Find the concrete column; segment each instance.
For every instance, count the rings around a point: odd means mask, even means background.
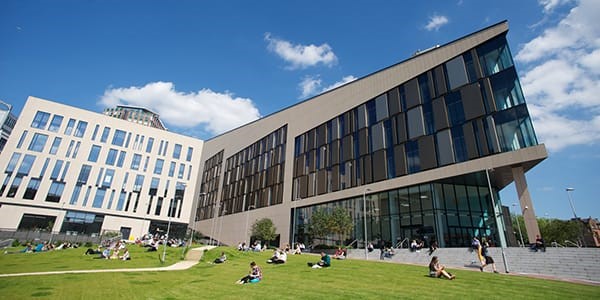
[[[512,173],[523,216],[528,238],[530,243],[533,243],[540,232],[534,210],[530,195],[528,189],[527,183],[524,172],[522,166],[516,166],[512,168]]]

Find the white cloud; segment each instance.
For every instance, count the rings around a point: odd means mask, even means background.
[[[524,45],[515,57],[526,66],[521,80],[537,134],[541,142],[544,142],[550,151],[557,151],[573,145],[600,143],[600,81],[600,32],[596,28],[597,19],[600,14],[600,1],[592,0],[580,0],[558,24],[545,29],[540,35]],[[546,11],[569,1],[539,1]]]
[[[327,66],[331,66],[337,63],[337,58],[330,46],[326,43],[318,46],[312,44],[308,45],[301,45],[299,44],[295,45],[288,41],[272,37],[270,33],[265,33],[265,39],[268,43],[268,49],[276,54],[290,64],[289,69],[301,69],[317,65],[319,63]]]
[[[320,94],[340,86],[358,79],[352,75],[349,75],[342,78],[341,80],[321,89],[322,81],[318,76],[306,76],[298,85],[301,92],[300,99],[306,98],[313,95]]]
[[[306,98],[306,97],[314,95],[318,89],[321,85],[321,79],[317,77],[313,76],[306,76],[299,84],[299,89],[301,90],[301,94],[299,98]]]
[[[352,75],[350,75],[343,77],[342,80],[338,81],[331,85],[324,88],[321,92],[324,92],[335,88],[345,84],[353,81],[357,79],[357,78]]]
[[[570,0],[538,0],[538,3],[543,6],[544,10],[544,12],[550,12],[552,11],[557,7],[568,3],[572,1]]]
[[[141,87],[115,88],[110,88],[106,90],[100,100],[101,104],[107,107],[113,107],[120,104],[125,105],[141,106],[149,109],[159,114],[162,121],[166,123],[168,127],[172,126],[188,130],[193,127],[200,126],[202,130],[211,134],[219,134],[259,118],[260,114],[251,99],[236,97],[230,92],[220,93],[207,89],[202,89],[197,92],[182,92],[175,90],[174,84],[170,82],[153,82]]]
[[[425,27],[426,30],[430,31],[435,30],[437,31],[441,27],[449,22],[448,18],[445,16],[440,16],[436,14],[436,15],[430,17],[428,23]]]

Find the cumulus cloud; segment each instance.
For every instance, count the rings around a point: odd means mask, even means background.
[[[223,93],[215,92],[209,89],[202,89],[196,92],[181,92],[176,90],[174,84],[170,82],[153,82],[141,87],[134,86],[125,88],[110,88],[106,90],[100,100],[101,104],[106,107],[113,107],[117,105],[125,105],[142,106],[159,114],[162,121],[169,127],[178,127],[179,131],[198,132],[194,127],[201,127],[200,131],[206,132],[210,134],[219,134],[259,118],[260,114],[251,99],[238,97],[228,92]]]
[[[289,69],[302,69],[320,64],[331,66],[337,64],[337,58],[330,46],[326,43],[318,46],[312,44],[308,45],[294,44],[288,41],[273,37],[270,33],[265,33],[264,39],[268,42],[268,50],[275,53],[285,61],[290,64]]]
[[[355,80],[358,79],[352,75],[349,75],[342,78],[343,79],[321,89],[322,81],[318,76],[305,76],[298,86],[301,92],[300,99],[322,93],[340,86]]]
[[[426,30],[430,31],[435,30],[437,31],[441,27],[449,22],[449,20],[446,16],[434,15],[429,18],[429,21],[425,27]]]
[[[597,18],[600,14],[600,2],[593,0],[580,0],[557,24],[547,28],[538,36],[522,46],[515,58],[525,65],[525,71],[521,77],[521,81],[528,103],[538,138],[553,152],[574,145],[600,143],[600,81],[600,31],[596,30]],[[548,1],[539,1],[545,11],[569,1]]]

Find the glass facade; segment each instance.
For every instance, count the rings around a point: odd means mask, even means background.
[[[388,246],[398,246],[402,242],[406,248],[406,241],[417,240],[423,241],[427,247],[434,240],[442,247],[468,247],[473,236],[484,236],[493,241],[499,241],[490,190],[487,184],[485,171],[467,176],[446,179],[442,181],[406,187],[373,194],[366,194],[364,201],[362,196],[297,209],[294,215],[296,227],[294,230],[299,241],[310,244],[309,234],[310,220],[312,213],[318,210],[332,211],[336,207],[341,206],[353,217],[354,229],[343,243],[348,244],[354,240],[364,241],[364,221],[366,215],[367,225],[367,241],[384,240]],[[329,236],[326,240],[335,240],[336,236]],[[494,200],[499,198],[494,194]]]

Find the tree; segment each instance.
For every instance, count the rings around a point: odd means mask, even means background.
[[[267,218],[262,219],[258,220],[252,225],[252,235],[262,240],[267,244],[276,238],[276,228],[273,223],[271,219]]]
[[[565,246],[573,246],[573,244],[565,244],[565,241],[569,241],[573,243],[577,243],[581,239],[582,227],[581,221],[575,220],[564,220],[544,218],[537,218],[537,220],[541,235],[547,245],[550,245],[553,241]],[[523,217],[519,215],[513,217],[513,228],[517,229],[516,222],[519,222],[522,232],[525,245],[527,245],[533,242],[528,240],[528,236]],[[517,240],[519,240],[518,232],[515,232]]]
[[[341,247],[343,242],[352,230],[354,225],[352,218],[347,209],[338,205],[334,209],[329,221],[330,228],[330,232],[338,235],[340,245]]]
[[[328,213],[323,209],[318,209],[311,214],[310,220],[309,233],[312,239],[319,238],[321,239],[326,237],[330,233],[329,218]]]

